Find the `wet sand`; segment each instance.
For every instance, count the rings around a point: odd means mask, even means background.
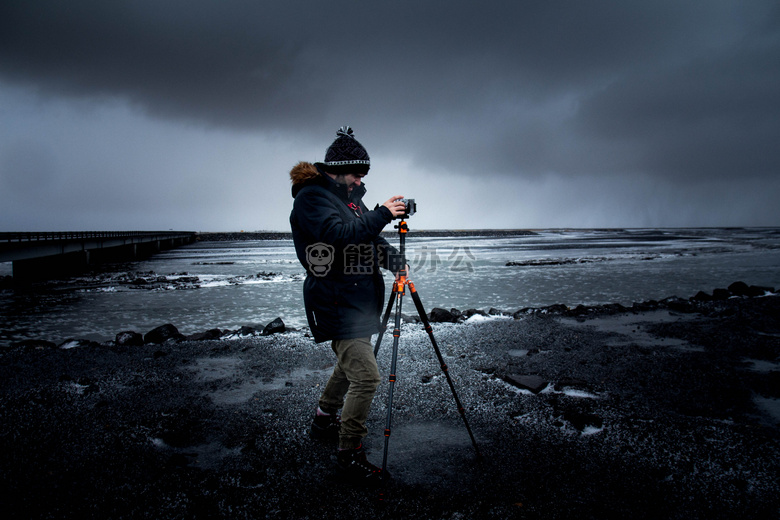
[[[428,338],[418,323],[403,325],[387,464],[393,478],[381,493],[344,483],[333,465],[334,446],[307,437],[314,406],[334,360],[328,344],[317,345],[301,331],[247,339],[173,342],[132,347],[95,345],[72,348],[13,348],[0,351],[0,491],[7,518],[461,518],[777,518],[780,508],[780,410],[780,297],[775,296],[574,313],[559,309],[485,321],[478,317],[461,324],[434,324],[434,334],[443,353],[483,458],[478,459]],[[382,465],[388,384],[382,383],[372,409],[366,443],[371,462]],[[392,338],[386,337],[379,354],[380,371],[389,373]],[[538,393],[512,384],[530,376],[540,383]]]

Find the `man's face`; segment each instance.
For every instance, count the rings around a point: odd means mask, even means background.
[[[349,192],[351,192],[354,187],[362,185],[362,178],[366,175],[358,173],[348,173],[350,174],[336,175],[336,182],[340,184],[346,184]]]

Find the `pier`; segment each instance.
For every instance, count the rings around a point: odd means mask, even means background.
[[[145,231],[111,232],[85,231],[81,232],[0,232],[0,262],[13,262],[13,272],[14,284],[55,278],[77,274],[97,265],[105,263],[131,261],[146,258],[158,252],[194,242],[197,237],[197,232],[181,231]]]

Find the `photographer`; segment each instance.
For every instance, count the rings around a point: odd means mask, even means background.
[[[312,164],[302,161],[291,170],[293,205],[290,220],[297,257],[307,272],[303,290],[307,319],[316,343],[330,340],[338,361],[320,399],[311,430],[315,438],[338,438],[338,463],[348,476],[368,483],[379,480],[381,470],[367,461],[361,442],[367,433],[366,420],[380,377],[371,343],[371,336],[379,331],[384,295],[384,283],[380,267],[397,273],[406,264],[395,249],[379,235],[384,227],[406,210],[401,196],[394,196],[370,212],[361,199],[366,191],[362,181],[370,167],[369,157],[363,146],[355,139],[351,127],[342,127],[326,153],[324,162]]]

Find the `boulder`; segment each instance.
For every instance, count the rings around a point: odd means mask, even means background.
[[[170,340],[177,341],[184,339],[183,335],[179,333],[178,329],[173,324],[166,324],[149,331],[144,337],[144,343],[154,343],[156,344],[163,343]]]
[[[689,313],[696,312],[696,307],[688,300],[686,300],[673,296],[663,300],[661,303],[671,310],[678,312],[685,313]]]
[[[482,310],[471,308],[464,311],[463,310],[462,316],[466,318],[467,319],[475,315],[487,316],[486,312]]]
[[[118,346],[141,346],[144,344],[144,340],[143,336],[139,333],[132,331],[124,331],[117,334],[115,338],[115,344]]]
[[[514,319],[519,319],[530,314],[533,314],[535,311],[535,309],[529,307],[525,307],[525,308],[520,309],[513,313],[512,315]]]
[[[752,285],[748,286],[745,282],[738,281],[731,284],[728,288],[729,291],[736,296],[753,297],[763,296],[767,292],[774,292],[772,288]]]
[[[543,312],[551,314],[564,314],[568,312],[568,307],[563,304],[555,304],[542,308]]]
[[[265,336],[274,334],[278,333],[282,333],[286,331],[286,328],[284,323],[280,317],[277,318],[265,326],[262,332],[262,335]]]
[[[416,324],[421,322],[421,321],[418,315],[408,315],[404,313],[401,313],[401,318],[404,323],[409,323]],[[394,316],[390,316],[388,323],[388,327],[394,326]]]
[[[729,290],[721,288],[715,288],[712,295],[713,300],[726,300],[732,296],[732,294]]]
[[[430,313],[429,318],[430,322],[439,323],[447,323],[445,322],[455,323],[458,319],[451,312],[445,309],[439,308],[434,308]]]
[[[186,340],[191,341],[199,341],[206,340],[219,339],[222,335],[222,330],[215,328],[206,331],[197,333],[187,336],[186,335]]]
[[[618,314],[627,312],[628,310],[626,307],[619,303],[613,303],[609,304],[603,304],[602,309],[606,312],[612,314]]]
[[[236,330],[236,334],[240,336],[247,336],[256,335],[258,331],[255,327],[249,326],[242,326],[237,332]]]
[[[593,311],[588,307],[582,304],[578,304],[574,309],[570,309],[568,313],[569,315],[574,316],[581,316],[586,315]]]
[[[749,290],[749,286],[745,283],[741,281],[737,281],[728,286],[727,290],[731,292],[733,295],[740,296],[746,296]]]

